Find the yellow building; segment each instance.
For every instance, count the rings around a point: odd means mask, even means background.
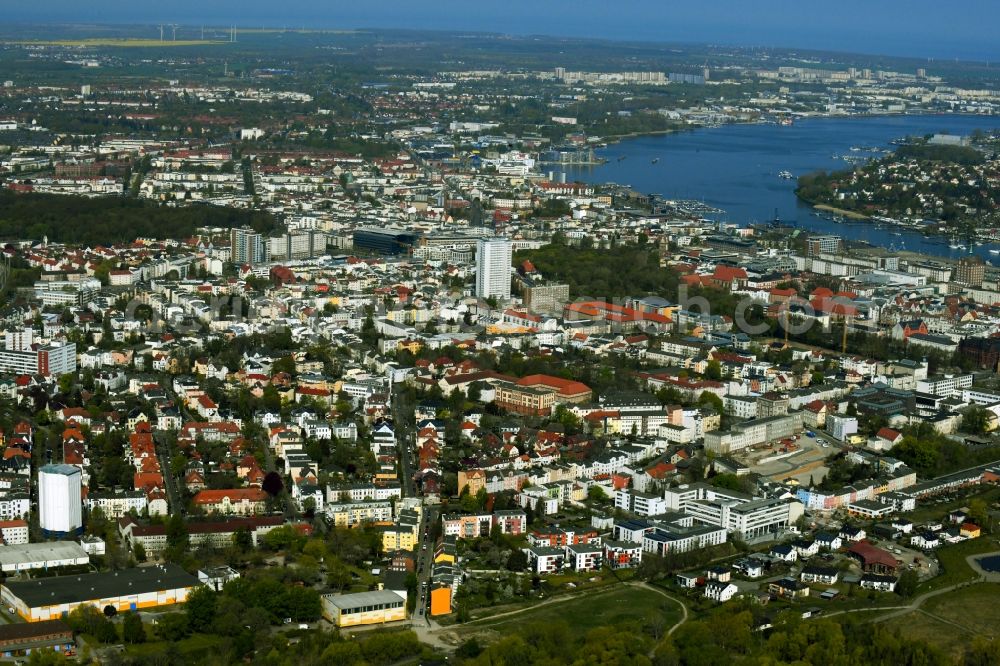
[[[467,486],[469,490],[469,494],[474,496],[478,493],[480,489],[485,489],[486,483],[486,474],[484,470],[480,469],[473,469],[469,470],[461,469],[458,473],[458,492],[461,493],[463,489]]]
[[[387,500],[371,500],[367,501],[332,503],[327,505],[325,511],[335,527],[353,527],[365,524],[376,523],[391,524],[393,514],[391,501]]]
[[[721,415],[716,413],[706,412],[702,411],[702,427],[704,432],[710,432],[718,430],[721,426]]]
[[[387,464],[380,467],[375,473],[373,480],[376,484],[382,483],[383,484],[395,481],[398,477],[398,474],[394,465],[391,464]]]
[[[452,588],[443,584],[435,584],[430,593],[430,616],[437,616],[449,614],[452,612]]]
[[[328,594],[322,597],[323,617],[339,628],[346,627],[379,624],[406,620],[406,600],[397,593],[390,591],[375,591],[343,595]]]
[[[447,536],[438,546],[434,555],[434,564],[442,563],[453,564],[456,562],[456,555],[457,551],[456,544],[456,540],[454,536]]]
[[[415,549],[417,541],[416,535],[414,531],[407,526],[393,525],[385,528],[382,534],[382,544],[384,552],[391,552],[397,550],[406,550],[411,551]]]
[[[391,552],[397,550],[415,550],[418,543],[418,536],[423,514],[423,509],[418,498],[403,498],[398,503],[399,514],[395,524],[383,528],[382,541],[384,552]]]
[[[56,619],[82,605],[91,605],[100,610],[110,605],[120,612],[166,606],[184,602],[191,590],[200,585],[197,579],[175,564],[135,568],[118,571],[34,579],[26,581],[7,580],[0,588],[0,598],[4,606],[11,608],[26,621],[33,622]]]
[[[967,539],[971,539],[980,537],[981,533],[980,527],[972,523],[964,523],[960,528],[960,535]]]
[[[415,339],[408,339],[396,345],[398,349],[404,349],[413,354],[417,354],[423,347],[422,341]]]

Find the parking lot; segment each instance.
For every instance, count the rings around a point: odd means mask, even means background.
[[[745,462],[750,466],[752,471],[776,481],[796,480],[799,484],[808,485],[811,480],[816,483],[822,480],[829,471],[824,463],[825,459],[839,450],[838,445],[833,443],[821,433],[815,439],[802,435],[794,443],[798,448],[789,455],[783,455],[779,447],[756,449],[745,456]]]

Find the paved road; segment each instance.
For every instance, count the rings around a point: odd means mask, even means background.
[[[416,558],[418,585],[418,598],[415,613],[413,619],[414,623],[429,623],[429,595],[435,548],[435,544],[431,538],[432,526],[438,518],[438,507],[425,505],[416,554]]]
[[[871,621],[875,622],[881,622],[913,612],[920,611],[942,621],[952,623],[948,621],[921,610],[921,606],[930,599],[964,587],[984,582],[1000,583],[1000,572],[985,572],[976,560],[985,557],[1000,555],[1000,551],[989,553],[981,553],[968,556],[966,560],[970,567],[979,574],[975,580],[955,584],[924,593],[916,597],[907,605],[865,608],[839,611],[824,615],[825,618],[843,614],[887,610],[893,612],[881,615]]]
[[[281,504],[284,517],[286,521],[290,521],[294,519],[296,514],[296,509],[287,487],[283,487],[281,491],[276,498]],[[283,472],[277,468],[275,457],[268,442],[265,442],[262,449],[265,459],[265,472],[277,471],[280,475]]]
[[[392,385],[391,409],[399,462],[399,479],[404,497],[414,497],[418,495],[413,476],[415,469],[415,405],[413,400],[400,382]],[[429,609],[429,594],[435,546],[432,527],[438,519],[439,509],[435,506],[425,505],[415,556],[418,582],[417,603],[412,619],[414,627],[430,627],[432,623],[428,615]]]
[[[171,463],[173,454],[171,439],[165,432],[154,432],[153,436],[156,453],[160,463],[169,507],[170,514],[178,513],[182,514],[186,513],[186,506],[182,501],[178,486],[177,478],[174,476]]]
[[[392,411],[393,425],[399,457],[399,472],[403,496],[416,496],[416,490],[413,478],[414,468],[412,462],[415,444],[415,405],[400,383],[395,383],[392,388]]]

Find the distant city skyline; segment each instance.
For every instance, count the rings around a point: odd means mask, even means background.
[[[924,58],[987,60],[1000,59],[1000,41],[995,38],[995,27],[1000,20],[1000,4],[981,0],[960,0],[946,5],[928,0],[882,0],[844,0],[835,4],[804,0],[708,0],[699,3],[664,0],[627,0],[615,4],[600,0],[512,0],[491,4],[454,0],[413,1],[379,0],[348,6],[326,0],[286,0],[280,3],[262,0],[178,0],[164,4],[150,4],[126,0],[47,0],[43,3],[12,4],[4,8],[8,23],[153,23],[168,22],[256,27],[359,28],[464,30],[526,35],[548,35],[646,41],[799,48]]]

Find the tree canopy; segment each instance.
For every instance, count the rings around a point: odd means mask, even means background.
[[[571,298],[586,297],[599,299],[648,294],[674,295],[678,284],[676,272],[659,267],[659,257],[656,251],[643,246],[625,245],[604,249],[580,248],[554,243],[541,248],[515,253],[515,264],[528,258],[547,279],[569,284]]]
[[[248,225],[265,234],[275,228],[277,222],[270,214],[233,208],[200,204],[173,207],[160,205],[154,202],[120,197],[90,197],[66,195],[31,193],[22,194],[0,190],[0,239],[23,239],[40,240],[47,236],[49,241],[75,243],[86,245],[111,244],[132,241],[139,237],[164,238],[180,238],[192,236],[198,227],[206,226],[230,228]]]

